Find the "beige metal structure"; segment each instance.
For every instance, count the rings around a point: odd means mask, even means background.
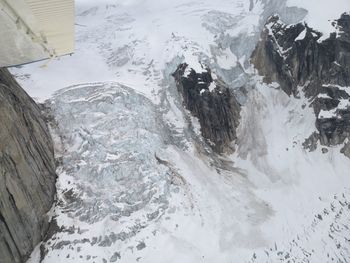
[[[0,0],[0,67],[4,67],[23,64],[48,58],[60,56],[72,53],[74,49],[74,0]]]

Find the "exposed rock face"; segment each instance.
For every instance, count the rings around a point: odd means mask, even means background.
[[[42,119],[40,109],[30,97],[25,93],[6,69],[0,69],[0,122],[1,126],[0,133],[0,259],[1,263],[9,263],[24,262],[38,243],[42,240],[48,227],[48,219],[46,215],[53,203],[55,192],[55,168],[52,141],[47,127]]]
[[[197,73],[194,69],[190,69],[188,65],[184,63],[179,65],[179,66],[173,75],[176,81],[177,87],[183,98],[184,105],[193,115],[199,119],[202,135],[207,140],[214,150],[220,153],[231,148],[231,142],[236,139],[236,129],[239,125],[240,113],[240,106],[232,92],[222,81],[213,79],[210,69],[207,69],[200,73]]]
[[[297,96],[299,91],[298,86],[302,88],[306,96],[310,101],[317,118],[316,127],[319,132],[316,136],[322,145],[334,145],[343,144],[350,135],[350,29],[350,15],[343,14],[339,20],[333,22],[336,32],[331,34],[327,39],[321,40],[322,34],[304,24],[286,25],[276,16],[270,17],[261,36],[261,40],[252,55],[252,62],[267,82],[277,82],[287,94]],[[350,157],[347,143],[342,151]],[[305,143],[312,148],[316,148],[309,145],[311,141],[315,142],[315,133],[312,139]]]

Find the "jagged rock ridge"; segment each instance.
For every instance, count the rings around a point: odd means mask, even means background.
[[[40,109],[18,84],[6,69],[0,69],[0,122],[1,126],[0,133],[0,259],[1,263],[10,263],[25,262],[34,248],[43,238],[48,227],[48,220],[47,213],[53,204],[55,192],[55,166],[52,141],[47,127],[42,118]]]
[[[317,117],[316,126],[318,133],[313,134],[304,144],[311,149],[315,149],[318,140],[323,145],[331,146],[344,143],[343,153],[350,157],[350,147],[348,140],[350,133],[350,30],[350,15],[344,13],[340,18],[332,23],[336,30],[327,39],[321,40],[322,34],[312,29],[306,24],[300,23],[292,25],[286,25],[276,15],[269,18],[261,35],[261,39],[252,55],[252,62],[267,83],[275,82],[279,83],[283,91],[290,95],[298,96],[298,87],[302,87],[303,91],[308,99]]]
[[[239,125],[240,113],[240,105],[231,90],[221,81],[217,78],[214,80],[210,69],[206,69],[202,72],[197,72],[185,63],[179,65],[177,69],[173,75],[175,79],[178,90],[182,96],[184,105],[194,116],[198,118],[201,128],[201,132],[203,136],[209,143],[215,151],[220,152],[231,149],[232,150],[231,142],[236,139],[236,129]]]

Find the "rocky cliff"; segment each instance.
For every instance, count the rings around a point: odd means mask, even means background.
[[[344,13],[339,20],[333,21],[334,31],[330,36],[325,36],[302,23],[287,25],[280,20],[278,16],[273,16],[269,18],[262,33],[260,41],[252,55],[252,62],[267,83],[275,82],[279,83],[282,90],[288,94],[298,97],[299,92],[303,92],[309,101],[309,105],[313,107],[316,117],[316,127],[318,131],[307,140],[304,145],[312,150],[316,148],[317,141],[326,146],[343,145],[342,152],[350,158],[350,146],[349,142],[350,134],[350,31],[350,15]]]
[[[55,168],[52,142],[48,129],[41,116],[41,110],[17,83],[7,69],[0,69],[0,196],[0,263],[11,263],[24,262],[38,243],[42,240],[48,227],[48,220],[47,213],[53,204],[55,192]]]
[[[231,142],[236,139],[236,129],[239,125],[240,113],[240,106],[231,90],[223,82],[218,79],[214,79],[210,69],[205,69],[201,72],[197,72],[185,63],[179,66],[173,75],[176,81],[177,88],[183,99],[183,103],[186,109],[190,111],[192,115],[198,118],[202,135],[208,142],[214,150],[220,153],[226,150],[232,149]]]

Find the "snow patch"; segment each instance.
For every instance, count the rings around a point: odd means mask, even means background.
[[[306,27],[298,36],[295,40],[295,41],[299,41],[305,39],[306,33],[307,32]]]
[[[208,88],[210,92],[214,91],[216,87],[216,85],[214,81],[212,81],[209,86]]]
[[[308,13],[304,20],[308,25],[310,27],[322,33],[323,34],[319,41],[321,41],[329,37],[330,33],[335,32],[335,29],[332,25],[332,21],[340,18],[341,14],[350,10],[350,2],[347,0],[335,0],[331,1],[325,0],[307,0],[309,1],[301,0],[288,0],[287,3],[288,6],[295,6],[306,9]]]

